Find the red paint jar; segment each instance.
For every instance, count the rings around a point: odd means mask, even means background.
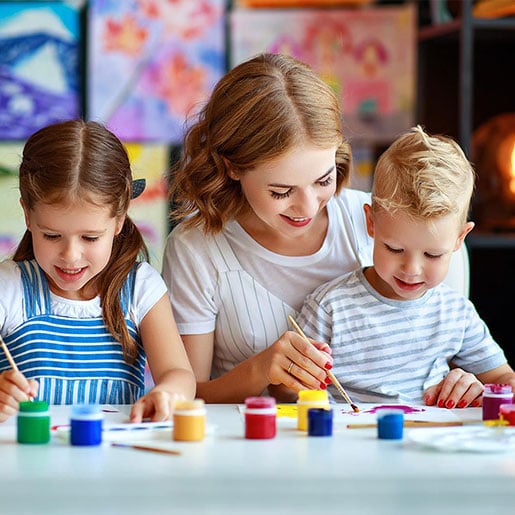
[[[276,437],[276,406],[275,399],[271,397],[250,397],[245,400],[245,438],[250,439],[270,439]]]
[[[485,384],[482,402],[482,420],[495,420],[499,419],[499,409],[501,404],[513,404],[513,394],[512,387],[507,384]]]
[[[501,404],[499,408],[500,419],[506,422],[510,426],[515,426],[515,404]]]

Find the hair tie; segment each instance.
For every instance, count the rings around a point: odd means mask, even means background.
[[[141,179],[136,179],[132,181],[132,188],[131,199],[134,199],[140,196],[143,192],[146,186],[146,179],[144,178],[139,178]]]

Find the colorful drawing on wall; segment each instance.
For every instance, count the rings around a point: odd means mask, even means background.
[[[19,202],[18,170],[21,159],[23,147],[23,143],[0,143],[0,261],[13,255],[13,253],[25,231],[25,226],[22,208]]]
[[[78,63],[80,28],[80,13],[79,9],[63,2],[1,2],[0,7],[0,140],[22,140],[44,126],[64,119],[75,118],[80,114],[79,84],[80,80]]]
[[[130,160],[134,178],[146,178],[146,187],[142,194],[131,202],[129,214],[142,233],[150,254],[151,264],[160,271],[165,242],[168,232],[167,176],[169,156],[167,146],[163,144],[138,144],[130,143],[125,145]]]
[[[387,141],[413,125],[415,97],[416,45],[416,12],[412,4],[403,6],[389,6],[355,10],[347,9],[292,9],[288,10],[266,9],[238,9],[231,13],[231,53],[233,66],[261,52],[287,53],[311,65],[334,89],[341,101],[347,136],[352,140],[364,140]]]
[[[90,7],[88,76],[89,80],[89,117],[104,123],[121,138],[127,141],[181,143],[187,118],[209,95],[215,84],[225,71],[224,0],[176,0],[172,2],[157,0],[90,0]]]

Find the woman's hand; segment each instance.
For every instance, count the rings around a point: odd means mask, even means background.
[[[480,382],[474,374],[466,372],[460,368],[456,368],[451,370],[445,378],[438,384],[428,388],[424,393],[423,399],[427,406],[437,405],[439,407],[451,409],[456,407],[459,408],[464,408],[468,406],[477,407],[482,406],[483,383]]]
[[[313,341],[307,342],[295,332],[287,331],[271,346],[256,356],[260,361],[262,372],[267,378],[270,385],[283,385],[296,392],[307,389],[325,389],[330,382],[326,371],[332,368],[331,348],[327,344]]]
[[[161,386],[156,386],[145,395],[136,401],[132,408],[130,415],[130,422],[137,423],[142,422],[143,419],[149,419],[154,422],[170,420],[172,419],[175,403],[180,400],[184,400],[184,396],[175,393],[171,393]]]
[[[0,373],[0,421],[1,423],[17,413],[19,402],[27,401],[37,396],[39,384],[35,379],[27,380],[23,374],[12,370],[8,370]]]

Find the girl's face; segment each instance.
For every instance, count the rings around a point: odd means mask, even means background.
[[[443,216],[430,221],[412,219],[402,212],[391,214],[382,210],[372,211],[371,206],[365,205],[368,234],[374,238],[374,248],[373,255],[374,267],[366,271],[366,277],[378,292],[385,297],[398,300],[411,300],[421,297],[427,290],[435,287],[444,280],[447,274],[452,253],[460,247],[466,235],[474,226],[470,221],[461,232],[456,216],[452,215]]]
[[[314,222],[323,210],[330,198],[334,195],[336,187],[336,166],[335,161],[336,147],[324,149],[308,145],[303,145],[292,150],[278,158],[260,165],[234,178],[240,181],[242,190],[253,212],[252,223],[260,228],[290,238],[307,234],[313,226]]]
[[[109,207],[101,207],[87,201],[72,204],[54,205],[39,203],[30,211],[23,206],[27,228],[31,231],[35,258],[47,276],[51,291],[64,298],[75,300],[85,300],[93,298],[98,292],[89,290],[85,285],[102,271],[110,259],[114,237],[121,231],[124,219],[112,218]]]

